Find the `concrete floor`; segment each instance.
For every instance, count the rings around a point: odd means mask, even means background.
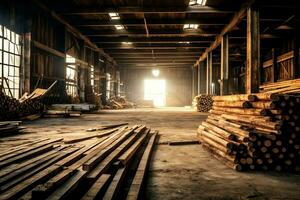
[[[86,114],[79,118],[60,119],[62,118],[41,119],[33,122],[25,123],[27,133],[22,135],[0,139],[0,151],[17,143],[21,143],[33,137],[54,137],[61,136],[70,138],[79,135],[86,134],[85,129],[98,126],[102,124],[107,124],[123,122],[129,122],[131,125],[136,124],[145,124],[154,129],[158,129],[161,135],[157,145],[155,147],[146,184],[145,199],[186,199],[190,200],[199,199],[279,199],[285,200],[296,199],[300,199],[300,176],[298,175],[259,172],[255,173],[240,173],[229,169],[218,161],[214,159],[199,145],[171,146],[164,144],[168,141],[196,139],[196,130],[201,121],[206,120],[206,115],[194,112],[186,108],[160,108],[156,109],[139,109],[106,111],[102,111],[97,114]]]

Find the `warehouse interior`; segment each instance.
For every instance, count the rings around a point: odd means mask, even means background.
[[[299,3],[294,0],[246,0],[242,1],[228,0],[66,0],[62,1],[56,0],[1,0],[0,5],[0,199],[190,199],[300,199],[300,100]]]

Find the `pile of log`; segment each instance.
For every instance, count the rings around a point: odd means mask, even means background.
[[[202,94],[201,95],[195,96],[192,103],[193,107],[196,110],[194,111],[201,112],[207,112],[211,109],[213,104],[213,100],[212,95]]]
[[[106,106],[104,107],[107,109],[120,109],[133,108],[134,106],[134,104],[133,103],[126,100],[125,98],[121,97],[114,97],[110,99],[109,99]]]
[[[300,79],[295,79],[291,80],[288,80],[272,83],[265,84],[260,86],[261,93],[262,92],[274,93],[285,94],[299,94],[300,92]]]
[[[7,120],[15,120],[20,119],[23,117],[35,114],[40,113],[42,112],[44,107],[43,103],[38,99],[40,98],[33,98],[22,99],[18,100],[10,97],[1,92],[0,93],[0,121]]]
[[[20,124],[23,122],[19,121],[1,121],[0,124],[0,137],[7,136],[14,134],[17,134],[22,130],[26,128],[20,126]]]
[[[238,171],[249,170],[270,170],[296,172],[300,172],[300,161],[299,157],[300,153],[300,96],[285,95],[268,93],[256,93],[258,94],[223,96],[217,96],[213,97],[214,103],[207,120],[200,125],[198,129],[198,136],[203,144],[204,148],[211,152],[213,156],[225,162],[226,165]]]
[[[151,153],[158,133],[142,125],[137,125],[130,127],[121,127],[105,134],[100,134],[111,129],[102,130],[98,133],[100,136],[90,141],[88,145],[84,145],[80,141],[70,144],[63,143],[63,138],[51,139],[46,138],[31,140],[18,146],[15,146],[0,152],[0,199],[104,199],[138,199],[142,191],[142,187],[150,160]]]

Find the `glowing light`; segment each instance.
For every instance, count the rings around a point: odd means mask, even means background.
[[[152,70],[152,74],[154,77],[158,77],[160,73],[160,70],[156,69],[154,69]]]
[[[197,24],[184,24],[183,29],[198,29],[199,25]]]
[[[117,13],[109,13],[109,15],[112,21],[113,20],[119,20],[120,18],[119,14]]]
[[[161,106],[165,106],[166,102],[166,81],[164,80],[159,80],[155,79],[153,80],[149,79],[151,80],[144,80],[144,99],[147,100],[152,100],[155,107],[156,106],[161,107]]]
[[[189,5],[192,6],[205,6],[207,1],[208,0],[190,0]]]

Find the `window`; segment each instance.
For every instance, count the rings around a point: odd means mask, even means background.
[[[90,83],[92,87],[94,93],[95,80],[94,71],[94,67],[92,64],[90,67],[90,77],[91,83]]]
[[[0,85],[2,85],[6,94],[18,99],[20,94],[20,73],[21,57],[21,53],[20,36],[14,32],[9,30],[4,26],[0,25],[0,82],[1,80]]]
[[[66,55],[66,64],[67,62],[66,69],[66,86],[67,94],[73,96],[73,97],[78,96],[78,88],[77,84],[78,72],[78,68],[76,64],[76,58],[73,57],[69,55]]]
[[[115,25],[115,28],[118,30],[124,30],[126,28],[122,25]]]

